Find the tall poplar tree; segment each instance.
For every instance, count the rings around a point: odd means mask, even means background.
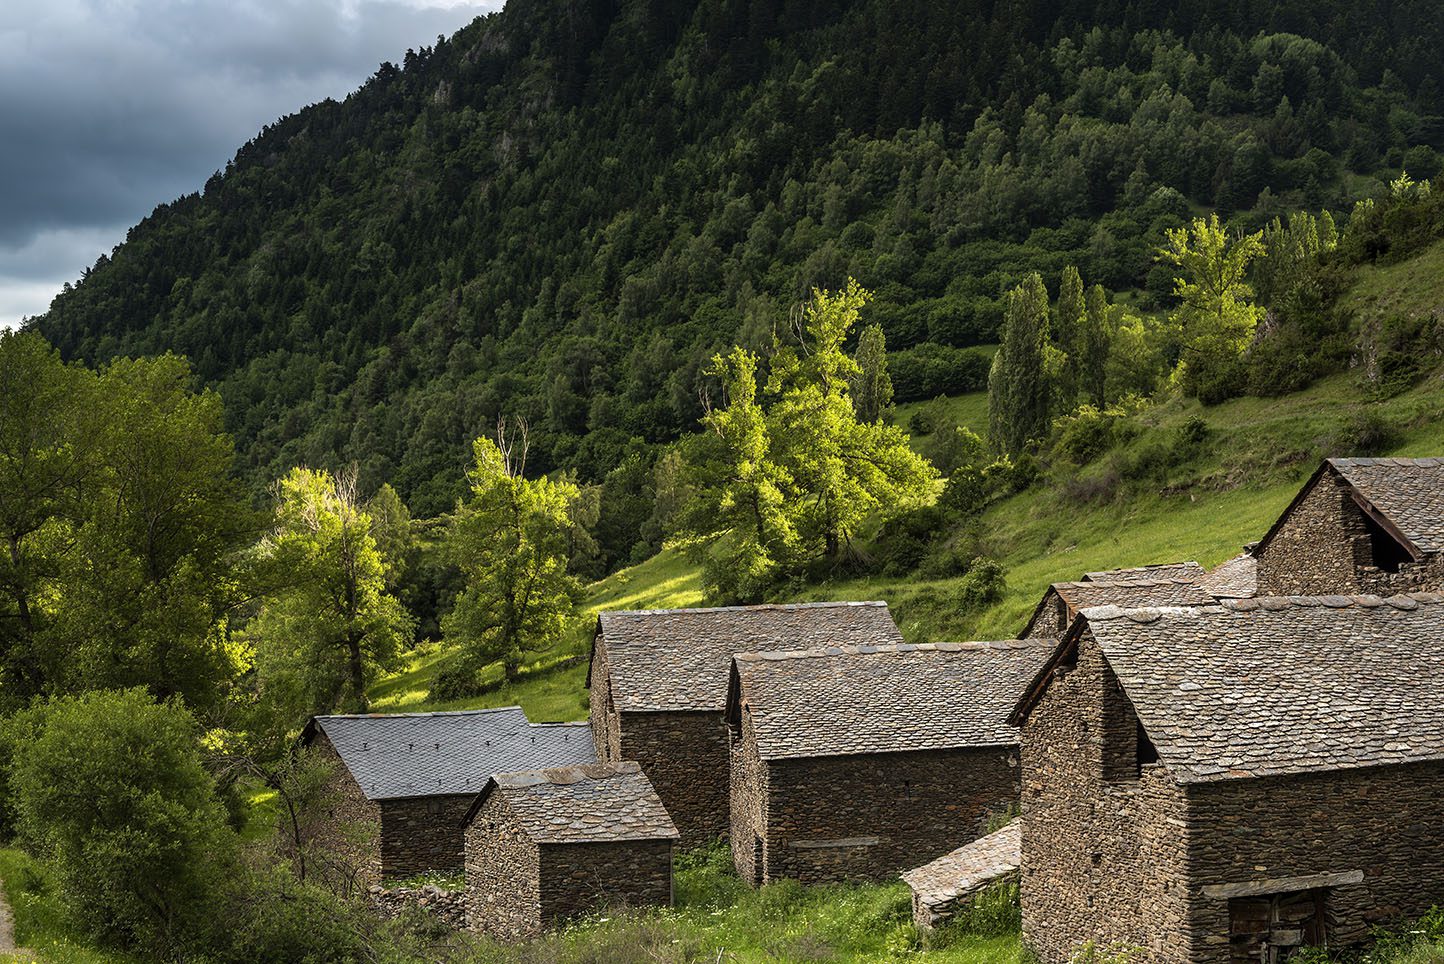
[[[1029,441],[1044,434],[1050,422],[1052,389],[1047,368],[1050,307],[1046,287],[1040,274],[1034,272],[1007,295],[999,349],[994,357],[989,376],[989,432],[995,444],[1011,455],[1019,453]]]
[[[1110,310],[1107,293],[1102,285],[1094,285],[1088,292],[1082,342],[1082,360],[1079,366],[1081,392],[1093,406],[1102,408],[1107,400],[1107,367],[1110,343]]]
[[[1054,343],[1063,355],[1060,375],[1057,387],[1059,399],[1064,409],[1070,409],[1080,390],[1086,309],[1085,290],[1081,276],[1076,266],[1068,265],[1063,271],[1054,314],[1052,335]]]
[[[893,386],[888,371],[885,337],[881,326],[874,324],[865,328],[859,337],[855,358],[859,371],[851,381],[853,404],[858,418],[861,422],[870,423],[889,420],[892,414]]]

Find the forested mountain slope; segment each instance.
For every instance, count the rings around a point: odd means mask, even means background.
[[[808,288],[856,277],[878,294],[867,319],[885,327],[899,401],[981,388],[987,359],[966,349],[994,338],[1001,294],[1028,272],[1078,264],[1089,282],[1164,297],[1171,279],[1152,259],[1164,229],[1209,206],[1256,225],[1288,208],[1344,207],[1405,165],[1418,178],[1437,174],[1444,131],[1436,66],[1444,25],[1434,0],[1301,0],[1264,4],[1221,0],[1081,2],[878,0],[511,0],[506,9],[386,66],[346,101],[316,104],[265,129],[198,193],[160,207],[35,323],[66,355],[91,360],[172,350],[189,356],[203,381],[220,389],[248,474],[261,484],[295,463],[359,462],[366,489],[390,479],[419,516],[447,510],[461,490],[469,442],[505,412],[532,423],[530,470],[575,467],[583,481],[646,477],[657,444],[691,429],[702,410],[700,370],[714,351],[736,342],[760,347]]]

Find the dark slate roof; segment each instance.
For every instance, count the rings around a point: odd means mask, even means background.
[[[1060,654],[1090,632],[1129,697],[1161,760],[1181,783],[1262,777],[1444,759],[1444,657],[1438,643],[1444,632],[1444,595],[1419,593],[1387,598],[1334,596],[1243,599],[1206,607],[1130,611],[1107,607],[1086,610],[1059,647]],[[1020,721],[1048,683],[1046,668],[1013,716]]]
[[[1051,650],[1051,643],[1034,639],[999,642],[847,647],[737,655],[728,694],[728,721],[737,724],[744,702],[749,709],[761,758],[773,759],[1015,745],[1018,733],[1005,723],[1006,711]]]
[[[637,763],[624,761],[613,764],[595,764],[494,775],[473,804],[465,822],[469,823],[491,794],[499,792],[527,835],[538,844],[617,842],[641,840],[676,839],[680,835],[651,784]]]
[[[426,713],[318,716],[309,723],[303,738],[309,743],[317,730],[324,733],[366,796],[371,799],[401,798],[476,793],[494,772],[596,762],[595,748],[587,724],[530,724],[520,706],[484,710]]]
[[[1336,458],[1327,461],[1361,496],[1391,522],[1421,553],[1437,553],[1444,549],[1444,458],[1411,459],[1399,458]]]
[[[829,602],[820,603],[691,609],[601,612],[598,625],[605,644],[615,707],[625,711],[724,710],[731,658],[735,653],[767,650],[804,649],[831,645],[896,644],[903,640],[884,602]]]
[[[1126,608],[1157,606],[1183,606],[1206,605],[1216,602],[1215,597],[1199,586],[1195,580],[1187,578],[1167,578],[1163,579],[1132,579],[1062,582],[1052,584],[1039,602],[1019,638],[1029,637],[1037,620],[1050,610],[1050,600],[1058,596],[1066,604],[1070,617],[1085,608],[1103,605],[1114,605]]]
[[[1251,598],[1257,594],[1257,574],[1258,562],[1256,557],[1248,553],[1243,553],[1221,564],[1197,579],[1197,583],[1202,589],[1218,599],[1228,599]]]
[[[1132,581],[1162,579],[1186,579],[1195,581],[1205,573],[1203,566],[1198,562],[1190,560],[1186,561],[1129,568],[1084,573],[1083,581],[1096,582]]]

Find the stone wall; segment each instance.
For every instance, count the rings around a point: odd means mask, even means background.
[[[650,780],[681,835],[680,846],[685,849],[705,845],[728,834],[729,747],[723,712],[620,712],[618,758],[638,762]]]
[[[1366,937],[1371,924],[1418,916],[1444,901],[1444,763],[1434,762],[1255,780],[1231,780],[1190,788],[1189,855],[1192,868],[1189,930],[1193,951],[1186,960],[1200,964],[1229,962],[1228,885],[1277,881],[1263,891],[1279,893],[1303,890],[1299,883],[1333,884],[1327,890],[1331,945],[1358,943]]]
[[[516,940],[533,935],[541,929],[540,850],[523,832],[506,807],[500,794],[494,792],[481,807],[464,833],[467,892],[467,919],[469,927],[500,940]]]
[[[620,718],[615,709],[612,693],[610,673],[604,637],[599,633],[594,644],[590,674],[589,699],[589,720],[599,762],[604,763],[620,762]]]
[[[1085,633],[1075,666],[1061,668],[1021,729],[1022,843],[1020,878],[1024,939],[1044,964],[1063,964],[1078,946],[1089,941],[1143,948],[1145,961],[1185,962],[1187,847],[1188,835],[1184,829],[1185,794],[1159,764],[1137,766],[1136,718],[1096,645]]]
[[[381,800],[380,805],[381,842],[380,847],[381,871],[384,879],[400,879],[428,873],[453,874],[461,871],[464,861],[463,821],[476,794],[459,794],[427,797]]]
[[[319,818],[316,822],[311,844],[317,858],[310,861],[311,869],[320,874],[333,886],[345,886],[351,883],[361,886],[375,885],[382,879],[382,864],[380,852],[380,807],[367,798],[324,733],[319,731],[311,745],[311,751],[325,761],[330,771]]]
[[[1059,639],[1067,629],[1069,624],[1067,605],[1059,594],[1051,588],[1046,593],[1043,601],[1036,611],[1036,617],[1028,628],[1027,639]]]
[[[762,882],[790,878],[809,884],[845,880],[888,880],[984,835],[990,816],[1008,811],[1017,801],[1019,772],[1014,748],[995,748],[893,753],[767,761]]]
[[[672,842],[668,840],[644,840],[609,843],[545,844],[540,847],[540,909],[543,926],[559,924],[570,918],[596,911],[623,906],[671,905],[672,899]]]
[[[740,726],[729,728],[730,762],[730,804],[731,822],[729,836],[735,868],[742,879],[754,887],[762,884],[765,861],[766,802],[768,794],[767,769],[761,761],[753,731],[750,710],[745,704],[741,709]]]
[[[1369,593],[1383,596],[1444,586],[1444,559],[1434,555],[1418,563],[1405,562],[1393,573],[1376,565],[1369,521],[1352,497],[1348,486],[1337,473],[1326,469],[1309,491],[1297,503],[1267,545],[1261,547],[1258,554],[1258,592],[1259,596],[1350,594]]]

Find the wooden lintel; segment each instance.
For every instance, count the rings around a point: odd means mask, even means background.
[[[1224,899],[1270,895],[1357,884],[1363,882],[1364,876],[1362,869],[1335,873],[1327,873],[1304,876],[1251,881],[1203,886],[1202,896],[1213,899]]]

